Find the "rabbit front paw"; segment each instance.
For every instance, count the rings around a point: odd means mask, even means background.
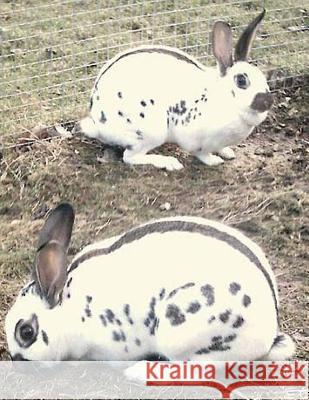
[[[201,161],[208,166],[216,166],[221,164],[225,162],[224,161],[221,157],[209,153],[207,154],[201,155],[197,155],[197,158]]]

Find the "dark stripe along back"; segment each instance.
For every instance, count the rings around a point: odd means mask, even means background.
[[[96,88],[102,76],[116,63],[122,59],[128,56],[140,53],[160,53],[164,54],[169,55],[182,61],[184,61],[193,65],[199,69],[202,70],[202,69],[199,64],[196,63],[196,62],[185,55],[174,50],[166,48],[154,47],[152,48],[144,48],[136,49],[121,55],[105,69],[102,72],[98,78],[96,82],[95,87]]]
[[[69,273],[75,269],[83,262],[97,256],[107,255],[121,248],[123,245],[131,243],[149,234],[156,233],[164,233],[177,231],[197,233],[217,239],[221,241],[225,242],[248,258],[264,275],[270,287],[274,301],[277,315],[277,319],[279,322],[279,317],[278,304],[273,283],[270,276],[259,259],[249,247],[233,236],[228,233],[221,231],[214,227],[193,222],[185,221],[170,220],[168,221],[161,221],[148,224],[134,229],[124,234],[110,246],[105,248],[91,250],[78,258],[69,266]]]

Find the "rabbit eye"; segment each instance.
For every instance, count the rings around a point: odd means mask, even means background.
[[[33,337],[35,332],[32,326],[28,324],[24,324],[20,329],[20,335],[23,340],[26,341],[32,340]]]
[[[234,80],[237,86],[238,87],[242,89],[247,89],[250,84],[247,74],[237,74],[236,76],[235,74]]]
[[[22,320],[19,320],[15,327],[14,337],[20,347],[24,348],[28,348],[29,347],[36,341],[39,329],[38,321],[37,317],[34,313],[30,319],[26,320],[20,319]]]

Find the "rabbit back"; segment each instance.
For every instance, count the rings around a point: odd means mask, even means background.
[[[216,74],[212,68],[206,68],[192,58],[179,50],[163,47],[150,48],[145,46],[122,54],[103,67],[95,83],[90,102],[90,115],[95,127],[91,136],[96,137],[106,143],[121,145],[125,148],[129,146],[134,146],[140,141],[154,142],[174,141],[171,135],[171,128],[175,120],[168,121],[168,111],[174,109],[179,111],[179,117],[187,112],[189,104],[193,106],[195,100],[199,99],[207,83]]]
[[[191,218],[180,218],[163,220],[142,226],[121,236],[107,247],[91,249],[73,262],[69,275],[70,285],[64,290],[65,306],[69,313],[79,311],[85,336],[90,337],[97,358],[105,357],[112,359],[137,359],[147,352],[157,352],[171,359],[190,359],[202,356],[207,359],[256,359],[268,353],[277,335],[278,326],[277,315],[278,302],[276,284],[268,263],[260,249],[237,231],[209,221]],[[179,340],[171,340],[175,335]]]

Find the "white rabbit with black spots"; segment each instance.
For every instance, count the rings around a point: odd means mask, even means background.
[[[228,24],[220,21],[216,22],[213,29],[212,44],[218,68],[206,67],[192,57],[177,49],[160,46],[145,46],[129,50],[116,56],[102,68],[97,78],[91,95],[89,116],[80,122],[80,129],[86,135],[111,145],[118,145],[124,148],[123,161],[129,164],[149,164],[169,170],[179,170],[184,166],[174,157],[147,153],[151,150],[167,142],[176,143],[188,152],[194,155],[206,165],[213,166],[223,163],[223,159],[231,159],[235,157],[234,152],[229,146],[238,144],[250,134],[254,127],[258,125],[265,119],[272,104],[272,97],[264,74],[255,66],[248,63],[248,57],[256,31],[265,13],[265,10],[250,23],[241,36],[235,48],[233,58],[232,31]]]
[[[156,220],[137,227],[121,235],[87,247],[68,264],[66,255],[70,240],[74,217],[73,208],[64,202],[51,212],[39,236],[38,250],[32,280],[23,288],[6,316],[5,327],[9,351],[13,360],[119,360],[126,361],[141,360],[155,357],[171,360],[282,360],[292,356],[295,346],[289,336],[280,332],[278,311],[279,303],[275,278],[265,256],[259,247],[236,230],[216,222],[194,217],[178,217]]]

